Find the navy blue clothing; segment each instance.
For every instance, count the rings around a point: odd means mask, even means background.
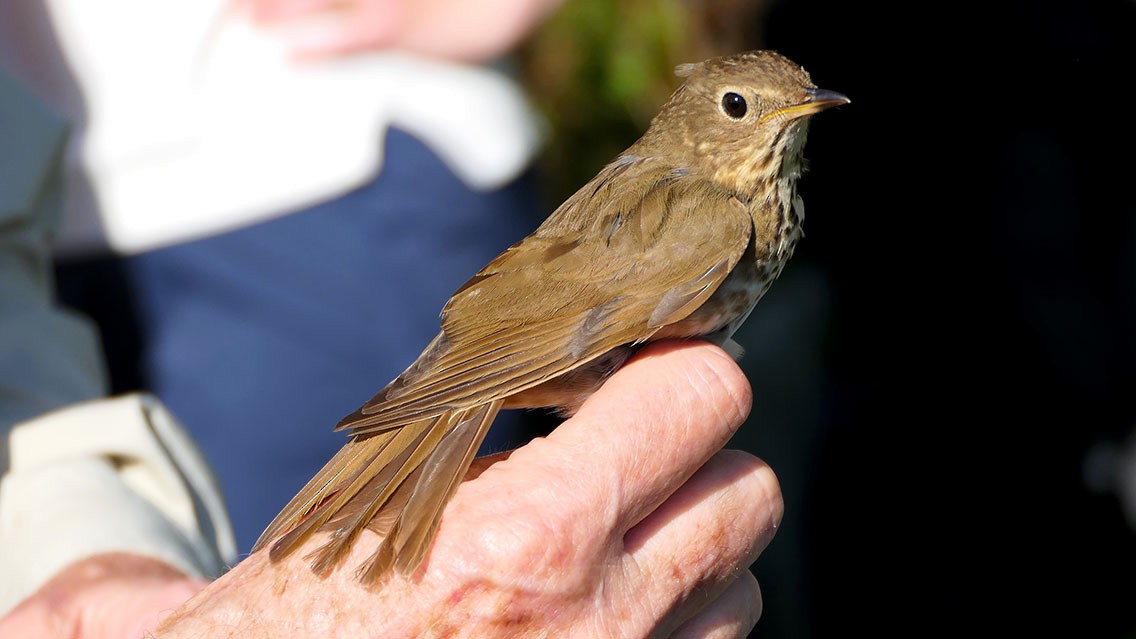
[[[526,179],[491,193],[473,192],[421,143],[403,132],[388,132],[384,168],[373,182],[340,198],[291,215],[232,232],[123,259],[121,263],[134,300],[141,339],[140,380],[161,398],[192,434],[217,473],[232,516],[239,548],[245,553],[281,506],[344,444],[345,435],[331,431],[337,420],[358,407],[411,363],[438,331],[438,313],[450,295],[489,260],[533,229],[540,220]],[[486,445],[499,449],[516,436],[517,414],[502,413]]]

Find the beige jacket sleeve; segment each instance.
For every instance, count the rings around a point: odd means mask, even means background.
[[[54,305],[48,245],[59,211],[58,166],[67,130],[63,122],[0,70],[0,616],[68,564],[98,553],[122,551],[156,557],[194,576],[215,576],[235,560],[235,544],[217,486],[198,450],[154,397],[142,394],[102,400],[105,385],[97,336],[87,321]]]
[[[5,612],[70,563],[100,553],[122,551],[160,559],[192,576],[215,577],[236,560],[235,543],[218,487],[200,453],[177,423],[155,398],[145,393],[80,403],[17,425],[8,435],[11,466],[0,484],[0,613]]]

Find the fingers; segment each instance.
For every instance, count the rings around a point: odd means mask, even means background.
[[[656,629],[661,637],[703,613],[708,601],[716,601],[756,559],[773,537],[783,514],[783,502],[777,479],[767,464],[743,451],[726,450],[717,454],[653,513],[628,532],[625,538],[624,574],[628,595],[638,597],[647,614],[660,621]],[[752,614],[734,610],[736,618],[748,618]]]
[[[669,636],[673,639],[740,639],[747,637],[756,624],[762,612],[762,602],[760,589],[756,578],[747,570],[731,583],[719,597],[711,602]]]
[[[556,451],[560,451],[572,467],[563,472],[581,473],[596,479],[583,487],[593,492],[579,495],[583,503],[608,503],[618,520],[612,523],[619,536],[653,511],[729,440],[748,412],[752,395],[743,373],[724,351],[705,343],[671,343],[650,345],[620,369],[581,407],[576,416],[555,429],[543,447],[544,463],[555,463]],[[578,451],[593,451],[588,464],[580,467]]]
[[[561,0],[483,0],[476,2],[461,0],[230,0],[238,7],[247,6],[253,19],[265,25],[288,27],[287,36],[298,59],[313,59],[384,48],[398,49],[436,58],[464,62],[479,62],[493,59],[514,48],[533,28],[559,5]]]
[[[256,20],[264,22],[270,22],[287,20],[334,9],[337,4],[334,0],[236,0],[236,4],[248,7],[252,17]]]
[[[781,514],[780,494],[773,473],[755,457],[735,452],[718,453],[744,418],[750,403],[749,385],[735,363],[721,350],[706,343],[671,343],[649,347],[615,374],[579,411],[546,438],[531,442],[463,484],[448,508],[427,566],[426,578],[447,584],[472,582],[508,593],[513,611],[533,607],[548,593],[568,623],[574,610],[598,623],[619,625],[627,636],[643,636],[658,627],[677,628],[725,590],[765,544]],[[466,555],[461,563],[439,558]],[[517,602],[515,592],[527,593],[525,603]]]
[[[265,26],[284,27],[276,33],[287,40],[295,56],[300,59],[310,59],[347,54],[369,49],[377,49],[393,45],[400,31],[406,29],[411,16],[408,7],[413,5],[382,0],[233,0],[237,8],[245,8],[252,19]]]
[[[376,50],[394,46],[401,30],[405,28],[407,18],[398,4],[386,2],[369,2],[348,11],[323,13],[313,17],[291,31],[289,37],[295,55],[302,60],[338,56],[368,50]]]

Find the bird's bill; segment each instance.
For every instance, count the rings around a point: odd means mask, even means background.
[[[766,115],[762,119],[763,121],[774,118],[781,118],[794,119],[809,116],[832,107],[850,103],[850,99],[838,92],[821,89],[810,89],[808,99],[802,103],[783,108]]]

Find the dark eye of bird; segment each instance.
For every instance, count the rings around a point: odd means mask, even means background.
[[[739,94],[734,92],[727,92],[722,99],[722,108],[729,117],[736,119],[744,117],[747,112],[748,107],[745,98]]]

